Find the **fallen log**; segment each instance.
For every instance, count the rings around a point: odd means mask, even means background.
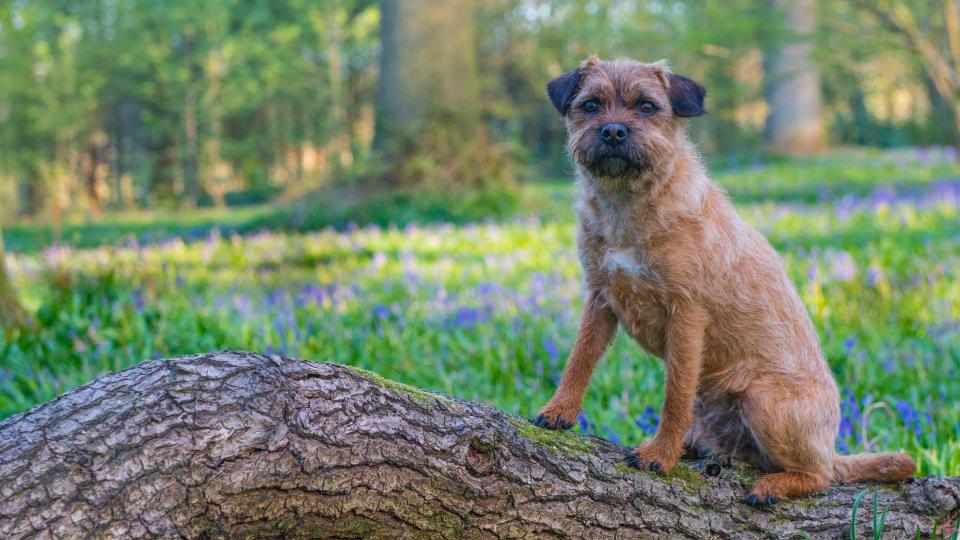
[[[309,538],[622,538],[645,537],[735,538],[849,537],[853,500],[866,485],[838,486],[818,496],[755,509],[742,503],[753,476],[746,467],[714,460],[684,461],[670,478],[636,471],[621,464],[625,448],[603,440],[543,430],[496,409],[409,387],[352,368],[241,352],[221,352],[145,363],[100,378],[54,400],[0,422],[0,538],[68,537]],[[927,478],[879,488],[879,507],[889,506],[884,531],[890,539],[927,533],[960,517],[960,478]],[[872,534],[872,494],[866,497],[855,520],[861,537]]]

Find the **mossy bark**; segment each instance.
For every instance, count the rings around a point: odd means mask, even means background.
[[[603,440],[543,430],[496,409],[400,385],[342,366],[240,352],[223,352],[145,363],[99,379],[29,411],[0,422],[0,538],[68,537],[101,538],[570,538],[753,538],[848,537],[852,502],[864,485],[839,486],[819,496],[756,510],[741,503],[750,485],[742,471],[716,461],[686,461],[667,479],[623,466],[624,448]],[[960,478],[914,479],[898,491],[878,491],[880,507],[889,506],[884,537],[901,538],[956,519],[960,510]],[[870,537],[872,495],[856,516],[861,537]]]

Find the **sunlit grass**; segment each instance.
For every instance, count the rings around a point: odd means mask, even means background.
[[[516,219],[456,226],[447,224],[238,235],[205,231],[198,240],[184,241],[176,236],[148,244],[53,250],[13,257],[14,275],[42,323],[40,332],[0,345],[0,414],[13,414],[106,372],[146,359],[223,348],[242,348],[355,365],[403,382],[496,406],[529,417],[549,398],[573,341],[581,299],[580,271],[575,252],[571,185],[565,182],[531,186],[529,196],[541,202]],[[854,154],[813,163],[781,163],[717,175],[734,197],[742,214],[780,250],[820,333],[827,356],[843,390],[844,421],[837,446],[844,451],[905,448],[920,460],[923,473],[960,474],[960,281],[960,174],[955,163],[909,154]],[[651,433],[662,396],[663,373],[659,364],[621,334],[592,379],[578,429],[633,445]],[[780,195],[800,186],[812,192],[855,186],[819,201]],[[222,230],[231,230],[228,215]]]

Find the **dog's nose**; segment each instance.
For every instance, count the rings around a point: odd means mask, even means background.
[[[603,125],[600,130],[600,138],[605,144],[616,145],[622,143],[628,137],[628,130],[623,124],[617,123],[609,123]]]

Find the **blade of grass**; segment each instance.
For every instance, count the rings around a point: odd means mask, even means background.
[[[850,540],[856,540],[857,536],[856,529],[856,519],[857,511],[864,496],[870,488],[865,488],[857,495],[853,504],[851,515]]]
[[[885,526],[885,522],[890,505],[886,504],[880,517],[879,524],[875,529],[874,536],[875,540],[880,540],[882,536],[883,530]]]

